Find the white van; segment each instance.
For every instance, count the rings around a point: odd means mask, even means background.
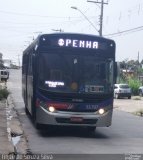
[[[9,72],[6,70],[0,70],[0,80],[3,81],[7,81],[9,77]]]

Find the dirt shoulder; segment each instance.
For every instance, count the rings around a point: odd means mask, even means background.
[[[131,113],[135,113],[141,111],[143,111],[143,97],[135,96],[134,96],[130,99],[115,99],[114,102],[114,108],[117,109],[127,112]]]

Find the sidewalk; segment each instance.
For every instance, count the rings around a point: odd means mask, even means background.
[[[0,154],[10,154],[14,153],[14,148],[11,141],[10,141],[8,137],[7,127],[7,123],[6,108],[6,101],[0,101]]]
[[[0,103],[0,160],[2,155],[7,155],[22,154],[26,154],[27,152],[28,147],[26,138],[24,135],[24,133],[21,124],[19,120],[19,116],[16,111],[15,108],[13,100],[11,93],[6,100],[1,100]],[[0,89],[2,89],[6,87],[5,83],[0,83]]]
[[[0,154],[9,154],[14,153],[14,148],[11,141],[10,140],[8,134],[7,127],[7,123],[6,108],[6,100],[2,100],[1,102],[0,100]],[[5,87],[5,83],[0,83],[0,89],[6,88]]]

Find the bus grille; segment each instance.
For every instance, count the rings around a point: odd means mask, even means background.
[[[89,112],[90,113],[97,112],[99,110],[97,109],[89,109],[91,110],[84,109],[80,109],[76,108],[78,109],[57,109],[57,111],[61,111],[72,112],[80,112],[84,113],[85,111],[85,113]]]
[[[96,124],[97,123],[97,119],[83,119],[83,121],[79,122],[74,122],[69,119],[71,118],[56,118],[56,120],[58,123],[62,123],[75,124]]]

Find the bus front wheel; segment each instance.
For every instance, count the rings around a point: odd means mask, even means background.
[[[97,129],[96,128],[95,126],[88,126],[87,129],[88,131],[93,132]]]
[[[41,128],[42,130],[42,124],[40,124],[35,121],[34,124],[36,129],[40,130]]]
[[[29,115],[29,112],[25,104],[25,111],[26,115]]]

